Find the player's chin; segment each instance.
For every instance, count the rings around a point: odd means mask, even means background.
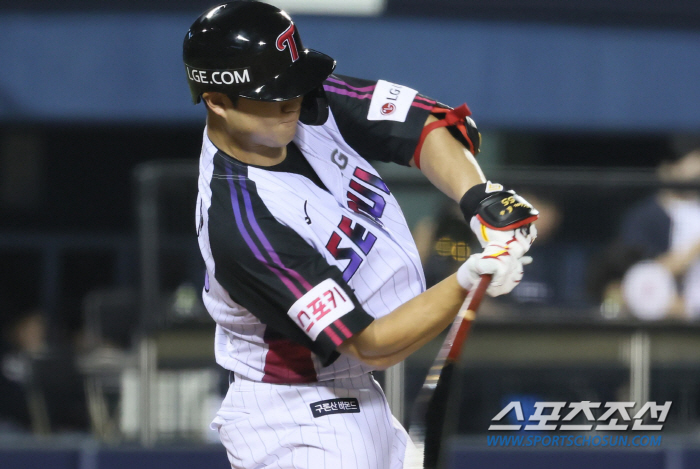
[[[276,135],[269,136],[263,140],[259,141],[264,145],[273,148],[281,148],[287,146],[294,139],[295,133],[287,133],[283,134],[279,133],[274,134]]]

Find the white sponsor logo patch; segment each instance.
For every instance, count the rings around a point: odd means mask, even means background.
[[[418,92],[410,88],[388,82],[383,80],[379,80],[373,93],[367,118],[369,120],[390,120],[400,122],[405,122],[409,110],[414,99]]]
[[[335,321],[354,309],[354,305],[348,296],[334,280],[326,279],[317,285],[295,302],[287,313],[312,340],[316,340],[317,336],[327,327]]]
[[[229,85],[243,83],[248,83],[251,81],[250,76],[249,69],[227,70],[200,70],[187,67],[186,66],[188,78],[193,81],[206,84]]]

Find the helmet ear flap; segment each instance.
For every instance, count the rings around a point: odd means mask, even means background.
[[[305,95],[302,102],[299,120],[302,124],[314,126],[323,125],[327,120],[329,116],[329,107],[325,92],[322,85],[321,85]]]

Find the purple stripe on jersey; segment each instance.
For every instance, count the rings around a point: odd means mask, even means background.
[[[274,262],[288,274],[298,281],[307,291],[312,289],[314,287],[308,282],[296,271],[285,266],[274,249],[271,244],[262,231],[258,224],[254,214],[249,192],[248,192],[245,178],[241,180],[241,187],[249,222],[261,242]]]
[[[356,91],[365,92],[373,91],[376,87],[376,84],[374,85],[363,87],[354,87],[343,81],[333,77],[328,77],[327,80],[328,81],[338,84],[342,85],[348,88]]]
[[[359,94],[355,92],[342,89],[328,85],[324,85],[324,90],[326,91],[348,96],[360,99],[371,99],[372,94]]]
[[[226,172],[229,177],[228,181],[231,195],[231,200],[235,216],[236,224],[246,243],[258,260],[279,277],[282,282],[287,286],[297,299],[302,297],[303,294],[284,273],[268,262],[255,244],[242,221],[242,216],[239,205],[237,192],[234,183],[234,177],[231,166],[226,164]]]

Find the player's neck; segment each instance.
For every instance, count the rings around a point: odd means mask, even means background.
[[[229,133],[221,129],[217,126],[208,125],[207,130],[207,134],[212,143],[221,151],[241,162],[258,166],[272,166],[281,163],[286,158],[287,152],[286,146],[278,147],[270,147],[247,142],[241,138],[236,138]]]

